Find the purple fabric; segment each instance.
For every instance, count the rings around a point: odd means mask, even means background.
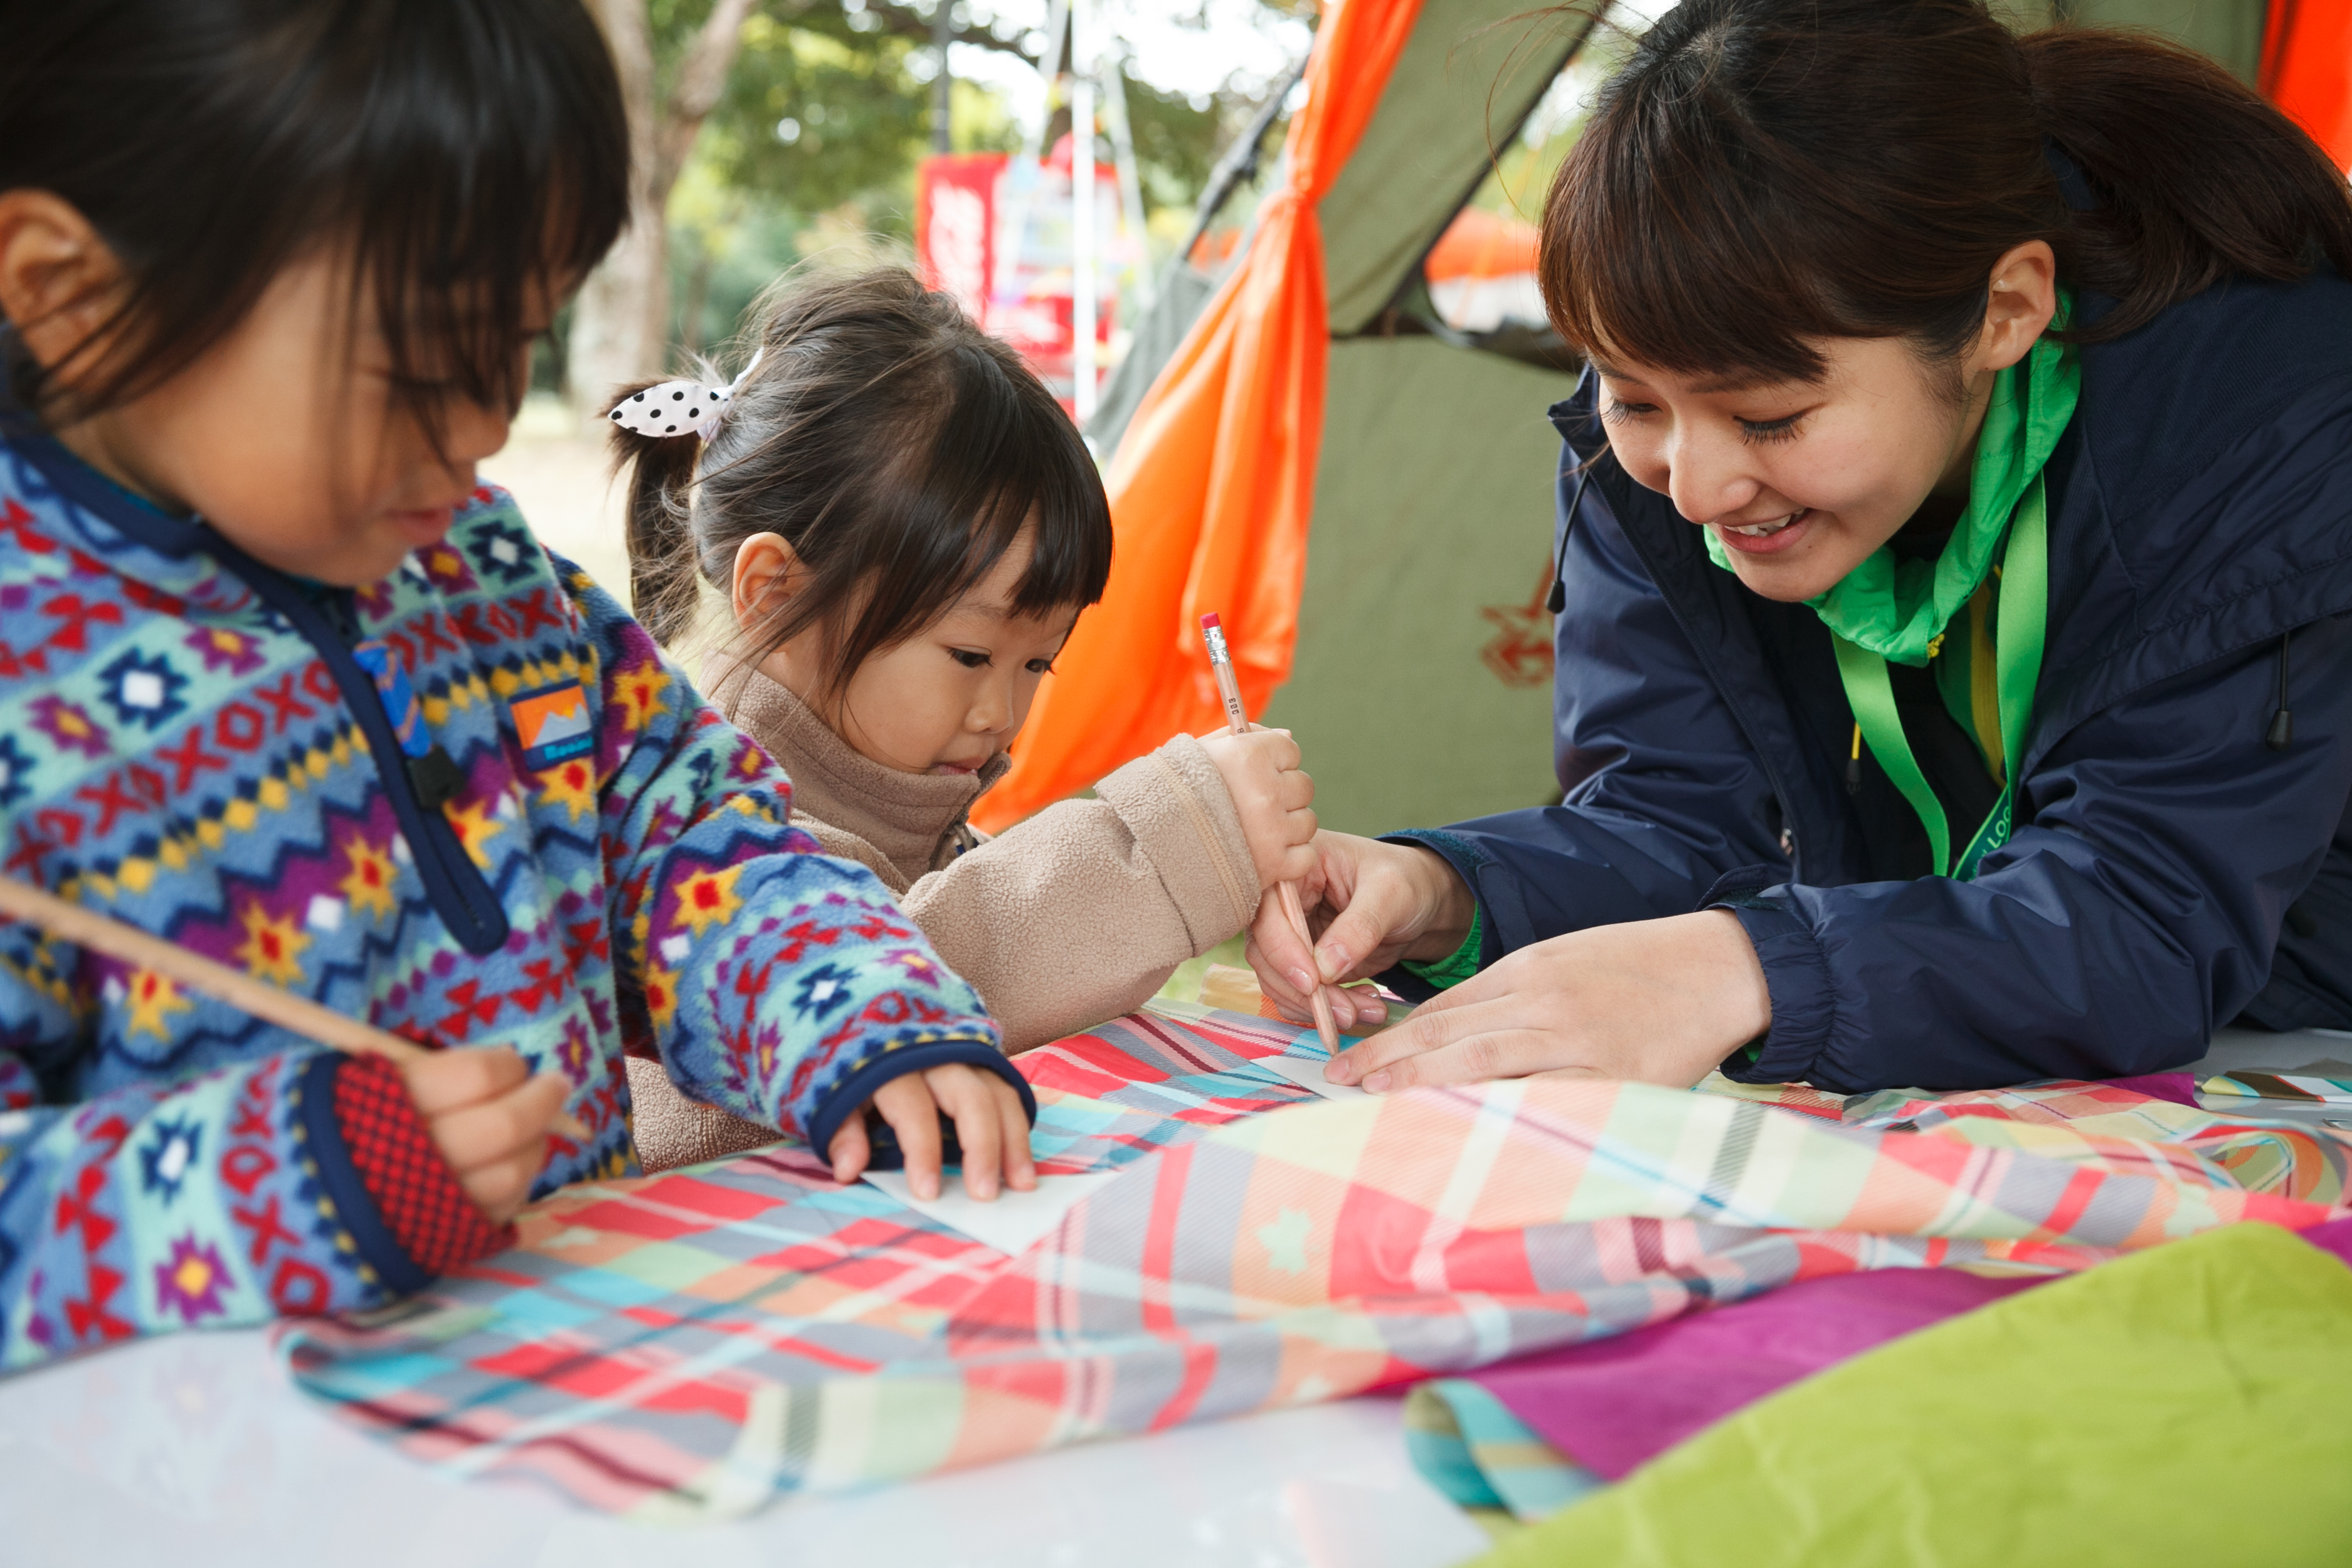
[[[2201,1110],[2195,1097],[2196,1074],[2185,1072],[2166,1072],[2102,1081],[2104,1086],[2122,1089],[2151,1098]]]
[[[1553,1448],[1612,1482],[1702,1428],[1789,1384],[1875,1346],[2045,1280],[2038,1279],[1990,1279],[1946,1269],[1885,1269],[1802,1282],[1729,1306],[1701,1311],[1616,1337],[1498,1365],[1470,1375]],[[2352,1216],[2305,1230],[2303,1239],[2352,1266]],[[2152,1082],[2170,1079],[2189,1083],[2189,1074],[2168,1074],[2122,1081],[2153,1096]]]
[[[2321,1224],[2300,1233],[2305,1240],[2352,1266],[2352,1216]]]
[[[1991,1279],[1940,1268],[1897,1268],[1818,1279],[1608,1339],[1489,1368],[1470,1376],[1554,1448],[1609,1480],[1616,1481],[1653,1457],[1759,1398],[1864,1351],[2042,1281],[2039,1279]]]

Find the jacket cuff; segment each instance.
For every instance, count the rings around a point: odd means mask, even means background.
[[[810,1124],[810,1147],[819,1159],[830,1162],[830,1145],[846,1119],[861,1110],[880,1089],[900,1076],[953,1063],[963,1063],[989,1069],[1015,1088],[1030,1124],[1034,1127],[1038,1110],[1031,1085],[999,1048],[985,1041],[949,1040],[891,1048],[868,1059],[833,1089]],[[893,1171],[903,1166],[903,1153],[888,1123],[875,1120],[867,1128],[872,1150],[868,1168]],[[940,1115],[945,1158],[948,1163],[959,1163],[961,1152],[950,1118]]]
[[[511,1242],[512,1227],[493,1225],[464,1193],[415,1108],[396,1067],[385,1058],[322,1052],[305,1066],[300,1079],[301,1108],[310,1151],[326,1195],[367,1263],[392,1294],[412,1295],[443,1273],[502,1249]]]
[[[1719,879],[1700,902],[1699,909],[1729,909],[1740,921],[1764,969],[1772,1014],[1772,1026],[1760,1043],[1727,1059],[1720,1070],[1735,1082],[1776,1083],[1804,1081],[1831,1037],[1836,1016],[1835,996],[1827,958],[1809,924],[1760,890],[1763,880],[1785,880],[1786,869],[1759,867],[1735,871]]]
[[[1415,829],[1381,836],[1380,842],[1412,845],[1433,851],[1444,858],[1471,891],[1475,908],[1470,936],[1478,943],[1471,973],[1484,969],[1505,955],[1497,922],[1480,887],[1479,872],[1489,861],[1472,841],[1440,829]],[[1456,981],[1449,979],[1441,984],[1425,975],[1431,966],[1422,965],[1420,973],[1402,963],[1374,977],[1379,984],[1406,1001],[1416,1005],[1431,999]],[[1445,966],[1462,966],[1469,957],[1466,939],[1464,950],[1440,963]]]
[[[1152,752],[1130,762],[1097,783],[1096,795],[1113,810],[1159,876],[1199,955],[1246,927],[1257,912],[1261,891],[1254,861],[1234,804],[1214,763],[1196,738],[1180,733]]]

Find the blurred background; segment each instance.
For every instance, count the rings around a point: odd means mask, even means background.
[[[532,392],[509,448],[483,467],[486,476],[515,491],[541,535],[625,597],[618,500],[592,405],[622,381],[686,370],[701,355],[730,375],[740,361],[730,347],[758,292],[793,268],[917,262],[918,228],[933,239],[921,195],[949,218],[936,237],[948,272],[961,260],[966,304],[1025,349],[1073,408],[1071,239],[1073,45],[1065,8],[1033,0],[591,0],[620,63],[639,145],[637,222],[539,351]],[[1232,256],[1266,177],[1313,31],[1315,0],[1092,0],[1084,21],[1097,126],[1097,380],[1124,359],[1153,281],[1185,241],[1221,159],[1248,132],[1268,155],[1228,169],[1221,217],[1193,251],[1206,262]],[[971,266],[989,267],[1015,219],[1024,236],[998,278],[972,280]]]

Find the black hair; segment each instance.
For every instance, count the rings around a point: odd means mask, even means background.
[[[808,577],[780,611],[737,643],[741,667],[751,666],[809,629],[821,630],[826,675],[818,700],[837,697],[863,660],[920,633],[984,577],[1026,528],[1033,552],[1010,610],[1024,616],[1097,602],[1108,578],[1112,537],[1107,498],[1095,460],[1069,417],[1015,352],[977,328],[950,296],[927,289],[909,271],[896,268],[779,282],[759,302],[758,359],[707,445],[691,431],[649,437],[613,425],[617,456],[635,467],[626,511],[635,616],[659,639],[671,642],[694,627],[699,603],[698,578],[726,593],[740,544],[767,531],[788,542]],[[624,388],[615,409],[646,389]]]
[[[2017,37],[1979,0],[1685,0],[1662,16],[1601,93],[1591,122],[1556,177],[1545,207],[1538,271],[1550,317],[1570,342],[1672,371],[1750,371],[1766,379],[1811,379],[1822,369],[1813,338],[1906,336],[1935,360],[1955,355],[1981,328],[1992,264],[2013,246],[2038,238],[2052,245],[2061,282],[2112,299],[2113,309],[2063,335],[2083,342],[2114,340],[2232,274],[2292,282],[2325,262],[2352,275],[2352,189],[2307,133],[2210,59],[2152,37],[2064,26]],[[2060,170],[2079,174],[2087,205],[2068,205]]]
[[[110,247],[128,276],[101,324],[58,363],[39,368],[19,353],[11,367],[20,401],[78,418],[131,399],[181,372],[238,324],[282,268],[328,244],[350,247],[353,301],[373,290],[399,400],[436,431],[438,398],[451,393],[489,407],[519,405],[524,316],[533,288],[576,282],[610,246],[628,216],[629,132],[610,52],[580,0],[0,0],[0,188],[42,188],[76,206]]]

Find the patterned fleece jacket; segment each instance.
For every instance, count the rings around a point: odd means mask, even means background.
[[[481,489],[441,544],[416,552],[391,580],[356,593],[300,583],[255,563],[199,521],[166,515],[121,490],[19,420],[0,425],[0,859],[5,870],[262,979],[435,1047],[505,1044],[569,1081],[586,1143],[558,1139],[535,1192],[634,1168],[625,1050],[658,1058],[683,1093],[821,1147],[883,1081],[950,1060],[981,1064],[1023,1089],[971,989],[943,967],[877,879],[788,825],[791,784],[759,747],[725,723],[613,600],[537,543],[505,495]],[[147,972],[0,924],[0,1369],[149,1331],[377,1306],[499,1246],[503,1237],[466,1200],[388,1063],[326,1051]]]

